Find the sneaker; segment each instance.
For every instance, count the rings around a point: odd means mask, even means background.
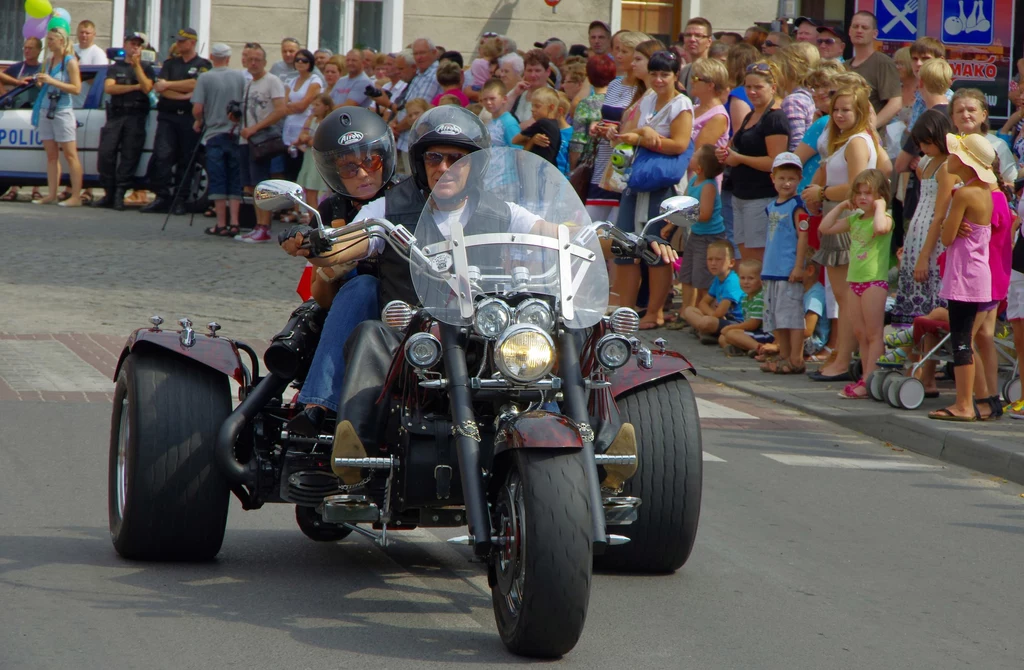
[[[242,235],[240,239],[242,242],[251,243],[264,243],[272,241],[272,237],[266,227],[260,226],[255,228],[252,232],[246,235]]]
[[[905,351],[901,348],[896,348],[879,357],[877,364],[880,366],[896,366],[903,365],[907,358]]]
[[[900,328],[888,334],[884,337],[884,342],[887,347],[891,349],[895,349],[903,347],[907,347],[912,345],[912,331],[908,328]]]

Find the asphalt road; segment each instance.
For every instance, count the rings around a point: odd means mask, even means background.
[[[694,554],[681,572],[666,576],[595,575],[586,630],[575,650],[551,666],[571,668],[801,669],[1022,668],[1020,549],[1024,534],[1024,488],[904,452],[778,405],[706,382],[697,382],[706,451],[703,511]],[[106,402],[51,402],[0,400],[0,670],[281,668],[285,669],[495,667],[527,663],[506,653],[496,634],[483,569],[442,538],[460,533],[413,531],[384,551],[359,537],[327,545],[310,542],[296,529],[291,507],[271,506],[251,513],[232,506],[224,548],[213,564],[133,564],[117,558],[107,532],[106,473],[110,410]],[[54,221],[58,208],[0,205],[0,229],[8,241],[0,249],[0,335],[67,332],[125,335],[156,310],[167,318],[216,312],[227,333],[264,337],[278,331],[294,301],[291,291],[299,267],[269,245],[258,247],[206,237],[179,217],[160,235],[162,218],[90,211]],[[104,393],[102,364],[78,375]],[[57,374],[40,362],[38,373]]]

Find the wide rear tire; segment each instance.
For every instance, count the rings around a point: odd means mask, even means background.
[[[135,560],[184,561],[210,560],[220,551],[224,535],[229,501],[229,486],[215,463],[215,446],[218,430],[232,409],[227,377],[188,359],[158,354],[131,354],[124,360],[115,388],[110,441],[108,491],[109,526],[114,547],[122,557]]]
[[[635,476],[626,483],[622,495],[640,497],[637,520],[627,526],[608,526],[607,533],[630,537],[630,543],[608,547],[603,555],[594,557],[597,568],[636,572],[659,573],[673,572],[684,565],[693,548],[699,519],[702,489],[702,446],[698,410],[690,384],[681,377],[674,377],[622,394],[617,401],[622,421],[632,423],[636,433],[638,456],[638,468]]]
[[[527,450],[513,451],[502,488],[494,507],[496,534],[505,540],[493,567],[496,578],[492,591],[492,602],[499,635],[509,650],[520,655],[538,657],[558,657],[573,649],[582,632],[588,608],[592,570],[592,540],[591,517],[582,452]]]

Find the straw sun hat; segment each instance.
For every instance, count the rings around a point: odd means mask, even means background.
[[[946,136],[947,147],[950,154],[956,156],[966,165],[972,168],[980,180],[989,184],[994,184],[997,180],[992,168],[996,155],[994,148],[984,135],[976,134],[971,134],[960,136],[948,132]]]

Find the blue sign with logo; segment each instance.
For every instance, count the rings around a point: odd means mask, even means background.
[[[874,10],[878,25],[878,39],[882,41],[911,42],[918,38],[918,22],[919,0],[875,0]]]
[[[942,0],[943,4],[942,21],[942,33],[941,38],[944,43],[963,45],[990,45],[993,40],[994,0]]]

